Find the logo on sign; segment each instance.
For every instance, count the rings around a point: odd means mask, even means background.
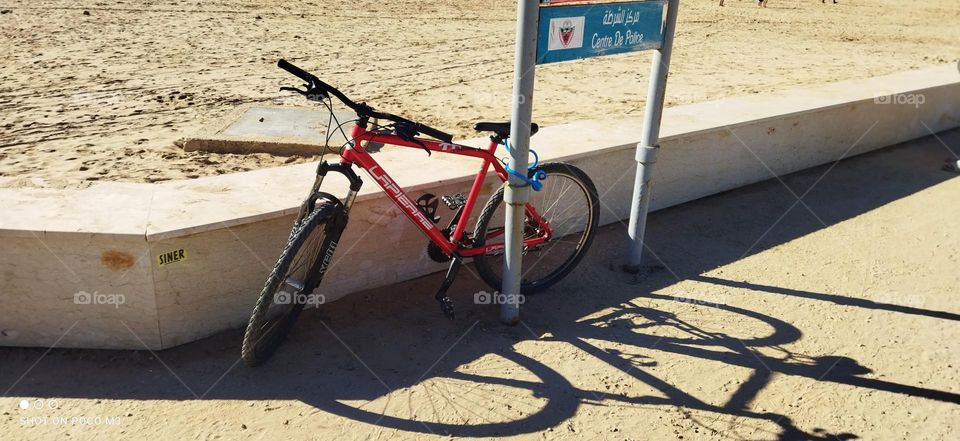
[[[548,50],[557,50],[581,48],[583,44],[583,34],[585,18],[583,15],[579,17],[563,17],[550,19],[550,29],[548,46]]]
[[[560,28],[559,34],[561,41],[564,47],[568,47],[573,37],[574,32],[576,28],[570,20],[565,20]]]

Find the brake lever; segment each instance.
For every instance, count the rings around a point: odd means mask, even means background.
[[[416,132],[414,128],[411,124],[403,122],[395,122],[394,126],[394,130],[400,138],[409,142],[412,142],[420,146],[423,150],[427,152],[428,156],[432,156],[431,150],[423,143],[419,140],[415,138]]]
[[[280,88],[281,91],[290,91],[295,92],[305,97],[311,101],[322,101],[325,99],[329,98],[329,96],[325,90],[316,88],[311,88],[309,84],[307,89],[301,89],[294,87],[285,86]]]
[[[413,137],[410,141],[415,143],[419,145],[428,155],[428,157],[432,156],[432,153],[430,149],[423,143],[417,139]]]
[[[280,91],[290,91],[298,93],[302,95],[306,95],[307,91],[295,87],[285,86],[280,88]]]

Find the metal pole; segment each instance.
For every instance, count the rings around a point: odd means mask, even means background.
[[[510,139],[511,152],[509,164],[510,168],[523,173],[527,171],[535,69],[538,28],[539,0],[518,0],[514,82]],[[507,301],[501,304],[500,320],[506,324],[516,324],[519,320],[519,298],[521,282],[521,274],[524,208],[528,198],[528,183],[515,176],[511,175],[504,193],[504,201],[506,205],[505,256],[501,292]]]
[[[637,164],[628,230],[629,235],[623,268],[625,272],[638,273],[641,268],[644,235],[652,188],[652,168],[656,161],[659,148],[658,142],[661,119],[678,10],[679,0],[667,0],[667,10],[662,47],[654,53],[652,59],[651,76],[645,110],[641,142],[637,146],[636,158]]]

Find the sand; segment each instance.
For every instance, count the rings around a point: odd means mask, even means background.
[[[587,257],[571,275],[545,295],[527,298],[519,327],[500,326],[495,306],[472,304],[473,294],[490,289],[465,270],[451,290],[459,312],[455,322],[443,318],[431,296],[443,277],[439,274],[351,296],[306,314],[276,356],[263,367],[248,369],[239,361],[241,330],[231,331],[162,352],[0,348],[0,439],[7,441],[53,439],[92,440],[117,439],[183,440],[196,439],[434,440],[454,437],[571,440],[816,440],[954,440],[960,438],[960,274],[960,204],[960,176],[940,170],[944,159],[960,152],[960,129],[931,137],[772,180],[654,213],[648,226],[649,263],[660,266],[639,279],[619,271],[625,226],[602,227]],[[784,186],[805,197],[803,207]]]
[[[274,65],[281,56],[302,65],[357,99],[465,137],[474,137],[473,121],[507,119],[512,80],[515,3],[505,0],[458,2],[436,0],[271,2],[266,1],[162,2],[105,1],[81,5],[68,1],[7,1],[0,16],[0,176],[39,177],[73,183],[106,180],[148,182],[219,174],[317,159],[276,157],[264,154],[236,155],[183,152],[175,142],[242,104],[307,105],[302,99],[278,92],[278,87],[296,82]],[[935,0],[905,3],[899,0],[843,1],[836,5],[814,1],[771,1],[765,10],[748,1],[729,0],[722,9],[713,1],[683,2],[667,103],[673,105],[846,79],[863,78],[942,63],[956,63],[960,48],[960,4],[955,0]],[[642,112],[649,69],[649,53],[637,53],[539,67],[533,117],[544,125]]]

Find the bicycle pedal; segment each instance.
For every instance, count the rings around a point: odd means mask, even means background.
[[[441,310],[447,318],[453,320],[455,317],[455,313],[452,300],[447,296],[438,299],[440,306]]]
[[[453,195],[446,195],[441,197],[441,199],[446,206],[451,210],[458,210],[466,204],[466,199],[462,193],[458,193]]]

